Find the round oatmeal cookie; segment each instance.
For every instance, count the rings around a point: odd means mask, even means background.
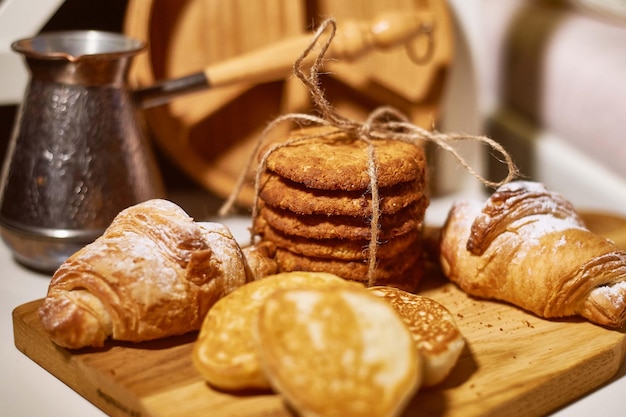
[[[327,239],[310,239],[297,236],[291,236],[283,233],[267,225],[262,231],[263,242],[271,242],[277,247],[287,249],[295,253],[306,256],[338,259],[343,260],[361,260],[368,259],[369,255],[369,240]],[[420,229],[416,228],[413,232],[404,234],[395,238],[382,241],[377,250],[377,257],[382,260],[392,258],[412,246],[421,236]]]
[[[370,178],[368,172],[368,145],[365,141],[347,137],[344,132],[335,133],[322,137],[316,136],[329,131],[329,127],[316,127],[297,130],[290,135],[290,139],[307,136],[313,137],[276,149],[267,159],[267,168],[280,176],[302,184],[309,188],[328,190],[367,190],[370,185]],[[372,140],[375,149],[379,188],[392,186],[396,184],[421,179],[425,182],[425,174],[426,160],[424,151],[420,146],[396,140],[386,139]]]
[[[393,258],[379,260],[374,275],[374,285],[386,285],[413,292],[419,284],[424,274],[425,265],[421,250],[420,240],[413,246]],[[348,280],[367,283],[368,265],[367,260],[348,261],[328,258],[310,257],[298,254],[283,248],[277,248],[276,257],[281,271],[301,271],[326,272],[334,274]]]
[[[255,231],[261,232],[266,222],[275,229],[289,235],[303,237],[311,239],[336,239],[369,240],[371,236],[371,219],[345,216],[309,215],[298,215],[292,212],[261,204],[258,219],[255,223]],[[381,215],[379,223],[379,240],[388,240],[415,231],[421,227],[428,202],[421,200],[392,215]]]
[[[306,215],[316,214],[331,215],[342,215],[356,217],[364,217],[371,216],[371,192],[360,190],[353,191],[335,190],[323,190],[306,187],[302,184],[284,178],[274,173],[270,172],[264,175],[261,181],[260,194],[260,199],[270,206],[287,210],[297,214]],[[379,188],[379,209],[384,214],[393,214],[419,200],[429,201],[425,191],[425,183],[421,177],[416,180],[399,183],[389,187]]]

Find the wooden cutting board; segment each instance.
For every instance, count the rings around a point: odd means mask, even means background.
[[[540,416],[555,410],[606,382],[619,370],[626,353],[625,330],[609,330],[578,319],[543,320],[514,307],[502,303],[479,300],[469,297],[434,271],[424,283],[421,292],[443,303],[455,316],[467,345],[452,373],[440,386],[419,391],[405,410],[405,416]],[[68,351],[53,344],[42,329],[36,311],[42,300],[37,300],[18,307],[13,311],[14,337],[17,348],[105,412],[112,416],[173,417],[211,416],[216,417],[238,416],[245,417],[293,416],[279,396],[268,392],[224,393],[210,388],[192,366],[191,354],[196,333],[142,344],[108,343],[104,348]],[[590,214],[585,217],[590,227],[609,232],[620,246],[626,247],[625,221],[621,218]]]

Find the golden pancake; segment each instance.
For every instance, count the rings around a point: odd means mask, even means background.
[[[193,361],[196,368],[211,385],[226,390],[237,390],[249,388],[269,388],[269,384],[262,372],[254,343],[251,338],[252,327],[257,317],[258,310],[270,294],[279,289],[318,286],[349,286],[358,284],[348,282],[334,275],[325,273],[293,272],[272,275],[246,284],[222,298],[210,309],[204,320],[193,351]]]
[[[326,288],[286,290],[275,292],[260,309],[255,335],[265,373],[275,391],[279,392],[299,415],[334,417],[392,417],[401,413],[420,385],[421,364],[410,333],[402,320],[389,304],[364,289],[338,287],[330,289]]]
[[[457,326],[451,313],[440,303],[430,298],[406,292],[392,287],[378,286],[367,289],[388,301],[404,321],[412,334],[423,361],[423,386],[432,386],[440,383],[446,378],[456,363],[465,345],[463,337]]]

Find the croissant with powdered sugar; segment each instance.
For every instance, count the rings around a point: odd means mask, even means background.
[[[441,265],[446,276],[468,294],[482,298],[502,300],[532,312],[541,317],[550,318],[581,316],[596,324],[620,329],[626,321],[626,253],[610,241],[588,230],[570,202],[558,193],[548,191],[540,182],[516,181],[500,186],[484,204],[465,201],[454,203],[442,230],[440,252]]]
[[[38,311],[42,325],[56,344],[68,348],[101,347],[108,338],[124,341],[137,342],[182,334],[199,329],[208,310],[216,301],[236,288],[263,275],[274,272],[269,258],[264,258],[272,248],[260,247],[241,249],[226,226],[219,223],[196,222],[174,203],[156,199],[135,205],[119,213],[101,237],[78,251],[62,264],[52,277],[45,300]]]

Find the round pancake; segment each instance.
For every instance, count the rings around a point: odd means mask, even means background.
[[[320,257],[344,260],[359,260],[368,259],[369,255],[369,240],[331,239],[312,239],[296,236],[291,236],[281,232],[268,225],[266,225],[263,229],[257,232],[262,236],[261,242],[269,242],[273,243],[278,247],[284,248],[301,255],[313,257]],[[389,259],[404,251],[414,244],[416,240],[421,238],[420,228],[416,228],[412,231],[390,239],[382,240],[377,249],[377,255],[378,259]]]
[[[296,214],[305,215],[317,214],[328,215],[336,215],[358,217],[367,217],[372,215],[371,204],[371,192],[366,192],[362,190],[353,191],[335,190],[322,190],[310,188],[270,172],[262,177],[259,198],[264,201],[266,205],[290,211]],[[393,214],[419,200],[428,198],[425,194],[425,183],[421,177],[416,180],[399,183],[389,187],[379,188],[380,201],[379,205],[380,211],[384,214]]]
[[[465,343],[452,315],[442,304],[430,298],[406,292],[396,288],[385,286],[369,287],[370,291],[388,301],[405,322],[411,333],[422,358],[424,365],[423,383],[426,387],[438,384],[444,380],[456,363],[463,349]]]
[[[357,285],[329,273],[307,272],[292,272],[273,275],[245,284],[221,299],[211,308],[205,317],[194,348],[192,357],[196,368],[211,385],[226,390],[237,390],[249,388],[269,388],[269,384],[262,372],[255,346],[251,338],[252,327],[257,318],[258,310],[270,294],[279,289],[319,286]]]
[[[315,215],[299,215],[289,211],[260,204],[259,216],[275,229],[289,235],[315,239],[336,239],[369,240],[371,235],[370,218],[343,216]],[[428,202],[422,199],[392,215],[382,215],[379,219],[379,239],[383,241],[393,239],[408,233],[412,233],[419,229],[423,221]],[[255,226],[259,231],[263,230],[263,222],[259,220]]]
[[[254,337],[258,346],[265,372],[275,391],[281,394],[298,414],[304,416],[348,417],[386,417],[399,415],[420,385],[421,363],[408,329],[389,304],[363,289],[339,288],[330,289],[285,290],[274,293],[260,309]]]
[[[316,136],[276,149],[267,159],[267,168],[282,177],[301,184],[309,188],[328,190],[344,190],[348,191],[367,190],[370,185],[370,178],[368,174],[368,146],[366,142],[348,137],[343,131],[322,137]],[[376,157],[376,164],[378,176],[378,188],[389,187],[400,183],[414,181],[420,179],[425,182],[426,157],[423,149],[417,145],[390,139],[373,140]],[[313,135],[319,135],[329,131],[329,127],[313,127],[294,131],[288,139],[301,138]]]

